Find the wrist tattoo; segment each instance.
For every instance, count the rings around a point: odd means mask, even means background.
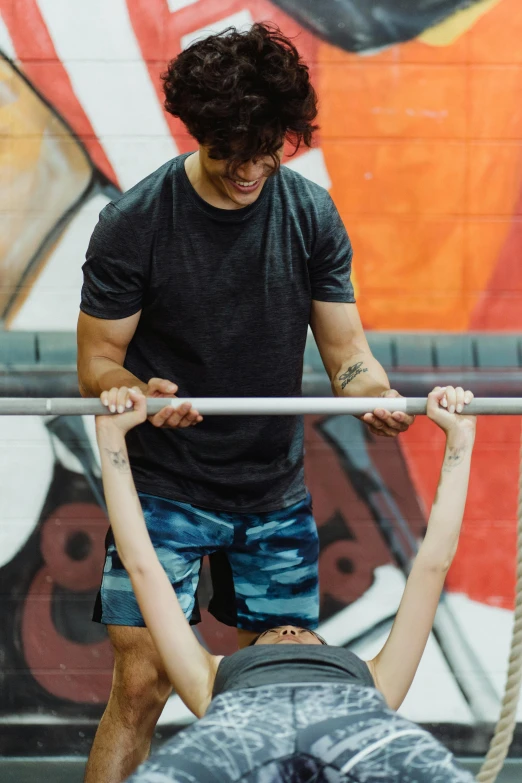
[[[368,371],[368,369],[362,367],[363,363],[364,362],[360,361],[349,367],[344,373],[340,375],[338,380],[341,381],[341,389],[344,389],[348,383],[349,383],[356,377],[360,374]]]
[[[109,457],[111,463],[119,472],[124,473],[129,473],[130,469],[128,461],[124,455],[121,449],[117,451],[112,451],[106,448],[105,447],[105,451]]]
[[[448,452],[444,460],[443,464],[442,471],[446,473],[450,472],[457,466],[462,462],[466,449],[463,447],[452,447],[448,447]]]

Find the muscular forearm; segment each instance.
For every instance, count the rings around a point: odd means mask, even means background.
[[[95,397],[100,395],[102,391],[108,390],[115,387],[129,387],[138,386],[145,394],[147,391],[147,383],[145,383],[112,359],[100,356],[91,358],[83,364],[79,364],[78,369],[79,386],[80,392],[83,397]]]
[[[385,371],[369,350],[350,355],[337,370],[332,378],[332,389],[335,396],[366,397],[377,397],[391,388]]]
[[[447,570],[451,564],[457,548],[466,501],[474,439],[474,432],[459,430],[454,433],[450,433],[447,438],[443,463],[437,490],[428,523],[427,532],[418,554],[419,560],[429,565]]]

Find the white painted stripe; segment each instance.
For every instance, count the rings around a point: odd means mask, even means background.
[[[346,773],[352,769],[364,758],[370,755],[382,747],[403,736],[412,735],[426,735],[426,732],[419,729],[408,729],[406,730],[398,731],[374,743],[365,749],[356,754],[353,758],[342,767],[340,771]]]
[[[200,0],[167,0],[169,9],[172,13],[180,10],[199,1]]]
[[[15,48],[4,20],[0,12],[0,51],[12,60],[16,60],[16,53]]]
[[[83,278],[81,268],[83,264],[85,251],[101,210],[110,200],[102,194],[96,196],[84,205],[65,228],[44,267],[36,279],[27,297],[14,318],[11,326],[12,330],[26,330],[75,331],[79,311],[80,295]]]
[[[36,526],[52,480],[54,461],[50,438],[42,417],[29,417],[7,416],[0,421],[0,437],[3,447],[0,451],[0,562],[0,568],[10,561],[23,547]]]
[[[289,168],[328,190],[331,188],[331,182],[322,150],[319,148],[314,148],[290,160],[284,164]]]
[[[405,583],[405,577],[399,569],[391,565],[385,565],[375,569],[373,582],[366,592],[356,601],[341,610],[328,620],[320,624],[318,631],[330,645],[336,645],[343,646],[348,644],[354,639],[370,631],[370,629],[386,618],[394,617],[397,611],[403,594]]]
[[[462,632],[468,640],[485,672],[487,672],[500,698],[504,691],[509,659],[513,622],[513,611],[494,606],[486,605],[478,601],[474,601],[464,594],[447,593],[446,600]],[[493,722],[498,719],[498,707],[492,710],[487,718]],[[522,722],[522,696],[518,705],[517,720]]]
[[[89,4],[81,0],[37,0],[39,6],[58,54],[69,76],[76,95],[88,117],[115,171],[123,190],[127,189],[178,153],[140,51],[130,20],[125,0],[111,0],[110,4],[101,0],[90,0]]]
[[[180,725],[184,726],[194,722],[196,719],[194,715],[182,701],[178,695],[173,695],[168,700],[158,721],[158,726],[173,725]]]
[[[227,17],[219,19],[207,26],[188,33],[181,38],[181,48],[185,49],[197,40],[201,40],[212,34],[217,34],[222,31],[231,26],[235,27],[239,30],[246,30],[250,28],[254,22],[251,12],[245,9]]]
[[[59,57],[64,60],[76,60],[111,61],[132,60],[141,59],[141,54],[134,35],[125,0],[88,0],[36,0],[56,46]],[[97,87],[102,88],[104,83],[99,83]]]

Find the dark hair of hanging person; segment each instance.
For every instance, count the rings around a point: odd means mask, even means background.
[[[179,118],[199,144],[206,146],[212,158],[228,160],[232,169],[247,161],[263,156],[271,156],[276,170],[279,163],[278,151],[284,141],[290,142],[296,152],[301,145],[311,146],[313,133],[318,127],[314,122],[317,115],[317,96],[310,81],[309,70],[293,43],[276,26],[266,23],[256,23],[247,32],[241,32],[232,27],[194,43],[169,62],[167,71],[162,75],[166,111]]]

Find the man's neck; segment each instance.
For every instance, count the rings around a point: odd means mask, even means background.
[[[186,173],[190,183],[198,195],[205,201],[212,206],[220,209],[229,210],[233,210],[242,208],[240,205],[236,204],[218,189],[206,173],[200,162],[199,151],[186,157],[184,164]]]

